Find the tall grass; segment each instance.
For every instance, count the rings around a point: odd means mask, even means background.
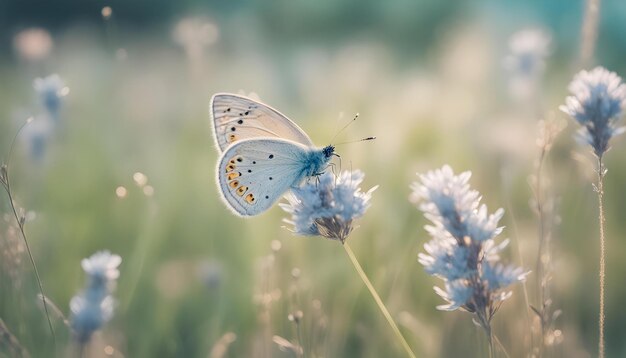
[[[40,311],[30,309],[31,290],[47,293],[38,303],[48,310],[60,353],[71,330],[69,302],[84,280],[77,262],[91,252],[107,248],[124,256],[116,316],[82,352],[86,355],[108,354],[130,356],[292,357],[409,355],[452,357],[558,355],[549,345],[556,304],[566,313],[558,325],[567,338],[559,349],[564,357],[588,355],[598,347],[598,355],[622,355],[622,348],[616,344],[623,315],[620,310],[619,259],[625,245],[619,240],[624,226],[613,218],[624,200],[622,191],[611,188],[625,175],[619,152],[598,162],[595,175],[602,257],[599,276],[587,274],[595,264],[585,240],[585,196],[564,169],[571,142],[559,140],[551,150],[542,141],[532,183],[534,216],[528,209],[527,167],[537,158],[532,121],[520,121],[524,108],[514,111],[499,92],[507,78],[500,78],[496,69],[504,42],[494,34],[507,33],[522,20],[493,22],[491,16],[502,18],[499,8],[448,14],[454,21],[433,15],[439,24],[426,34],[406,33],[407,42],[395,42],[401,31],[420,11],[362,3],[357,14],[330,6],[307,5],[312,20],[329,13],[328,35],[316,34],[312,43],[300,33],[299,17],[285,16],[301,3],[279,9],[267,4],[215,8],[215,13],[163,29],[139,36],[125,28],[126,14],[116,7],[104,29],[68,28],[50,35],[54,45],[46,60],[12,60],[0,55],[0,110],[5,117],[25,118],[23,107],[29,108],[30,79],[53,67],[66,75],[73,88],[63,116],[65,131],[49,143],[44,161],[30,156],[27,148],[10,167],[13,210],[6,201],[5,226],[13,230],[23,249],[10,254],[30,265],[20,227],[21,205],[37,211],[36,220],[23,223],[43,285],[2,284],[0,315],[0,354],[45,356],[49,334]],[[357,220],[362,229],[346,235],[356,223],[321,220],[314,224],[337,241],[300,240],[279,229],[280,209],[244,222],[232,217],[220,204],[212,180],[214,159],[207,122],[207,95],[216,91],[256,91],[289,113],[316,141],[332,137],[332,122],[338,113],[360,112],[364,120],[344,134],[348,140],[375,133],[379,139],[371,146],[347,145],[340,148],[343,161],[362,168],[371,182],[381,184],[365,217]],[[541,331],[541,341],[527,343],[527,326],[520,286],[489,320],[490,309],[480,314],[477,328],[469,319],[478,313],[441,313],[434,309],[440,298],[429,291],[436,280],[425,275],[415,257],[427,236],[420,228],[425,221],[405,199],[413,167],[422,173],[441,161],[473,170],[472,184],[480,188],[491,208],[506,194],[508,227],[513,220],[523,262],[535,265],[529,279],[537,279],[537,318],[532,325]],[[541,91],[534,93],[549,108],[560,98],[572,42],[562,32],[574,33],[581,27],[569,21],[576,14],[565,11],[543,26],[552,27],[555,56],[547,66]],[[219,287],[206,283],[195,269],[207,261],[220,263]],[[130,179],[137,172],[148,173],[156,190],[147,206],[144,193]],[[612,36],[606,36],[597,59],[608,60],[621,49]],[[252,265],[276,241],[282,242],[282,251],[273,251],[274,262],[269,268]],[[367,24],[367,32],[344,35],[339,24],[354,19]],[[601,280],[599,337],[595,337],[596,292],[586,289],[596,283]],[[567,204],[558,210],[565,220],[556,229],[555,193]],[[507,176],[506,192],[498,197],[498,169]],[[1,123],[8,145],[11,124]],[[291,272],[295,266],[303,271],[297,283]],[[2,229],[2,244],[14,244]],[[437,11],[447,11],[444,2],[432,5]],[[424,37],[432,37],[433,47],[425,46]],[[481,15],[481,21],[466,18],[467,14]],[[369,35],[385,27],[381,38]],[[520,55],[514,70],[524,69]],[[533,116],[544,111],[533,103]],[[294,30],[276,35],[285,25]],[[509,254],[502,249],[500,259],[505,262]],[[448,297],[453,292],[438,281]],[[60,326],[66,315],[69,330]],[[16,269],[32,273],[28,265]]]
[[[24,227],[26,220],[25,214],[19,215],[13,195],[10,176],[10,164],[16,140],[22,131],[32,120],[30,117],[17,131],[11,142],[7,156],[0,168],[0,180],[7,195],[12,212],[13,215],[16,221],[35,275],[41,297],[43,303],[44,311],[50,332],[56,351],[56,336],[50,316],[47,299],[44,292],[43,284],[26,235]]]

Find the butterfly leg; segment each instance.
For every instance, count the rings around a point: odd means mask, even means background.
[[[341,156],[335,153],[332,154],[337,157],[339,161],[339,172],[341,172],[342,167],[342,163]]]
[[[336,167],[335,163],[330,163],[329,162],[328,167],[330,167],[331,171],[335,177],[337,176],[336,169],[335,171]]]

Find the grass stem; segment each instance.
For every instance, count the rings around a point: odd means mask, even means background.
[[[605,222],[603,200],[603,182],[605,171],[602,160],[602,157],[598,157],[598,184],[596,190],[598,194],[599,216],[600,238],[600,263],[599,274],[600,298],[599,321],[599,335],[598,358],[604,358],[605,354],[604,328],[605,324],[605,227],[604,229]]]
[[[543,168],[547,152],[544,144],[541,151],[536,170],[536,184],[535,193],[536,207],[539,224],[538,231],[539,240],[536,265],[537,279],[537,288],[539,303],[538,307],[540,315],[540,335],[538,356],[542,357],[544,352],[544,348],[546,333],[546,306],[547,296],[546,292],[547,286],[546,264],[549,260],[550,251],[546,237],[546,214],[544,209],[543,184],[542,180]]]
[[[397,338],[400,342],[409,357],[414,358],[416,357],[394,321],[375,289],[366,275],[354,254],[347,242],[344,242],[343,246],[347,254],[360,277],[370,292],[377,304],[379,308],[387,320]]]
[[[56,337],[49,312],[47,299],[44,293],[43,286],[38,269],[25,233],[24,226],[25,219],[18,214],[15,206],[15,202],[12,194],[9,170],[9,166],[16,140],[24,127],[32,121],[30,117],[17,131],[12,140],[9,150],[8,156],[5,162],[2,166],[1,178],[2,184],[7,194],[12,211],[13,214],[16,220],[28,254],[31,264],[33,268],[40,293],[48,325],[53,339],[53,343],[56,351]]]

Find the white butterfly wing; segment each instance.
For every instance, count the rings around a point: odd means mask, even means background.
[[[281,139],[261,138],[240,141],[228,147],[219,160],[217,170],[217,179],[221,195],[228,207],[232,209],[235,214],[242,216],[252,216],[262,213],[272,206],[290,187],[299,183],[303,179],[304,159],[309,148],[301,144],[288,140]]]
[[[262,137],[271,137],[287,139],[309,147],[313,145],[310,139],[304,131],[288,118],[276,110],[266,105],[251,99],[234,94],[218,93],[211,98],[211,111],[214,136],[220,152],[224,151],[228,146],[241,140]]]

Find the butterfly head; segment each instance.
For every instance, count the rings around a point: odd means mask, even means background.
[[[330,158],[331,156],[336,155],[335,151],[335,147],[332,145],[328,145],[322,149],[322,153],[323,153],[326,159]]]

